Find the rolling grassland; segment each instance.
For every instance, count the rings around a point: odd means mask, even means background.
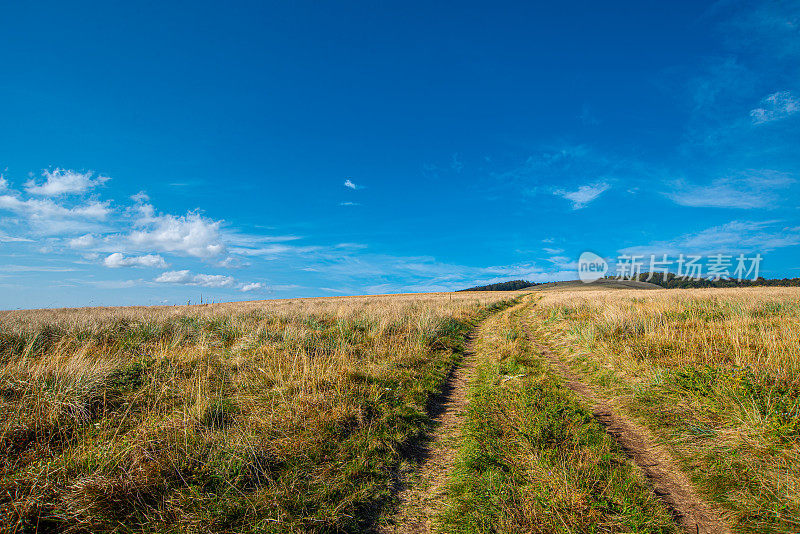
[[[395,472],[411,443],[430,429],[427,406],[461,356],[465,336],[479,320],[520,296],[507,293],[461,293],[273,301],[186,307],[47,310],[0,313],[0,530],[4,532],[359,532],[371,529],[393,498]]]
[[[578,378],[608,399],[609,405],[639,421],[653,432],[706,500],[717,507],[734,532],[799,532],[800,524],[800,291],[796,288],[751,288],[735,289],[639,291],[543,291],[529,311],[532,337],[552,350]]]
[[[800,288],[641,290],[562,286],[534,291],[406,295],[270,301],[188,307],[75,309],[0,312],[0,532],[221,532],[544,533],[799,532],[800,521]]]
[[[530,305],[525,303],[489,317],[481,327],[474,346],[477,362],[464,420],[458,456],[451,474],[447,502],[438,517],[438,531],[449,533],[576,533],[613,532],[670,533],[680,531],[668,509],[652,491],[646,479],[626,457],[623,451],[583,404],[565,385],[532,344],[527,333]]]

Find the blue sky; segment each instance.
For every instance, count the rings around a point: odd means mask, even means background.
[[[800,152],[800,5],[796,2],[535,2],[501,3],[379,2],[321,3],[300,2],[6,3],[0,8],[3,40],[0,56],[0,308],[175,303],[205,299],[224,300],[442,290],[516,278],[542,281],[577,278],[574,261],[587,249],[612,260],[622,253],[763,254],[762,275],[800,277]]]

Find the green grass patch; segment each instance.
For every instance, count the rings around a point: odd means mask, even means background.
[[[800,525],[800,388],[796,372],[798,357],[797,329],[800,306],[793,295],[777,297],[751,290],[745,295],[720,293],[716,296],[663,296],[642,303],[611,295],[590,305],[577,298],[573,303],[541,306],[533,310],[541,342],[551,345],[585,381],[602,390],[650,428],[681,465],[701,495],[727,512],[727,518],[736,533],[798,532]]]
[[[491,319],[498,336],[478,344],[479,363],[470,396],[458,458],[450,484],[448,506],[438,519],[440,531],[450,533],[539,533],[610,532],[665,533],[677,531],[673,518],[640,475],[629,463],[624,454],[589,412],[550,370],[540,357],[534,354],[523,336],[507,336],[508,331],[521,332],[516,314],[506,313]]]
[[[0,532],[215,532],[369,532],[397,500],[391,489],[394,474],[413,442],[432,428],[426,408],[462,355],[466,336],[480,320],[512,303],[507,301],[437,310],[414,303],[407,307],[304,312],[301,307],[280,315],[260,312],[207,317],[172,316],[160,321],[118,319],[80,330],[45,326],[0,338],[0,359],[8,364],[0,370],[0,407],[8,416],[0,429]]]

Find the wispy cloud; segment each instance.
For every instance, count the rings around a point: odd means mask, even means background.
[[[689,86],[694,104],[680,149],[681,163],[692,168],[717,166],[715,170],[752,167],[764,165],[763,161],[787,161],[794,152],[794,143],[788,141],[790,132],[783,136],[778,124],[766,127],[771,122],[789,122],[780,120],[794,113],[797,107],[797,81],[800,74],[800,41],[798,34],[800,12],[796,2],[717,2],[709,11],[709,22],[713,32],[724,37],[722,49],[712,56],[700,57],[698,61],[688,62],[683,70],[665,72],[665,86],[672,80],[690,79]],[[674,94],[678,87],[664,87]],[[781,91],[769,90],[777,86]]]
[[[38,233],[46,235],[58,235],[82,230],[86,231],[97,227],[97,223],[105,220],[112,211],[108,202],[102,202],[95,200],[72,206],[67,206],[57,203],[50,199],[40,199],[32,198],[23,200],[16,194],[5,194],[0,196],[0,211],[4,210],[17,214]]]
[[[561,144],[551,148],[541,150],[527,157],[525,161],[503,172],[491,174],[492,178],[488,187],[499,189],[506,189],[510,187],[525,194],[529,198],[545,194],[558,196],[571,201],[574,209],[583,208],[617,183],[629,185],[660,179],[661,169],[651,164],[646,164],[640,159],[617,153],[602,151],[588,145]]]
[[[39,184],[34,180],[29,180],[25,185],[25,190],[30,194],[35,195],[52,197],[67,194],[83,193],[106,182],[109,178],[101,175],[96,178],[92,178],[93,174],[91,171],[83,173],[71,170],[57,168],[53,171],[43,170],[42,175],[45,179],[44,183]]]
[[[789,91],[778,91],[766,97],[760,102],[760,106],[750,111],[750,115],[754,124],[761,124],[778,120],[783,119],[800,111],[800,101]]]
[[[347,178],[344,183],[343,185],[348,188],[355,190],[361,189],[363,187],[358,185],[357,185],[349,178]]]
[[[266,286],[261,282],[241,282],[229,275],[194,273],[187,269],[182,270],[166,271],[157,277],[152,281],[158,284],[170,284],[196,286],[210,288],[214,288],[237,289],[243,292],[250,292],[262,290]]]
[[[450,165],[451,169],[457,173],[460,173],[464,166],[464,165],[460,158],[458,153],[453,153],[451,157],[451,163]]]
[[[244,284],[240,289],[240,291],[245,292],[250,292],[260,290],[264,287],[262,283],[257,282],[253,282],[253,283]]]
[[[147,195],[145,191],[141,191],[131,196],[130,199],[138,203],[144,203],[149,201],[150,199],[149,195]]]
[[[21,237],[11,236],[0,231],[0,242],[10,243],[17,242],[33,242],[33,240]]]
[[[522,263],[484,267],[463,265],[439,261],[429,256],[402,256],[362,253],[356,255],[342,251],[337,253],[321,252],[308,258],[304,272],[320,273],[324,280],[319,286],[329,289],[333,288],[352,293],[365,292],[370,294],[405,291],[447,291],[506,280],[521,278],[534,281],[549,281],[559,279],[573,279],[577,276],[575,272],[557,272],[560,267],[549,262],[544,267],[531,263]]]
[[[654,242],[648,245],[631,247],[620,250],[621,253],[646,255],[653,254],[666,254],[674,256],[681,254],[693,254],[704,255],[720,253],[765,253],[776,249],[800,245],[800,227],[781,227],[779,221],[732,221],[728,223],[707,228],[696,233],[685,234],[670,240]]]
[[[93,234],[86,234],[81,236],[73,238],[68,240],[68,246],[75,249],[88,248],[94,245],[97,241]]]
[[[360,204],[360,203],[348,201],[343,201],[345,202],[340,202],[340,206],[359,206]]]
[[[0,267],[0,271],[9,272],[73,272],[79,270],[71,267],[53,267],[37,265],[4,265]]]
[[[103,262],[106,267],[113,268],[117,268],[131,266],[137,267],[164,268],[168,266],[164,258],[159,255],[151,254],[140,256],[133,256],[127,257],[120,252],[116,252],[106,257]]]
[[[600,124],[600,120],[595,116],[590,107],[586,102],[582,106],[581,112],[578,117],[581,122],[586,125],[591,126],[596,126]]]
[[[163,273],[153,280],[158,283],[191,285],[215,288],[220,288],[233,287],[235,284],[235,280],[232,276],[222,275],[200,274],[194,274],[187,270],[180,270],[176,271],[168,271]]]
[[[577,190],[573,191],[558,190],[554,191],[555,195],[560,196],[572,202],[572,210],[582,209],[597,198],[611,187],[608,183],[601,182],[594,184],[580,186]]]
[[[22,200],[12,195],[0,195],[0,208],[28,216],[35,220],[45,222],[55,219],[84,218],[103,220],[111,212],[106,202],[93,201],[71,208],[64,207],[48,199],[41,200],[35,199]]]
[[[775,205],[779,198],[777,191],[788,187],[796,182],[790,175],[769,169],[753,170],[730,177],[719,178],[706,185],[689,184],[684,181],[677,181],[672,183],[673,191],[664,193],[669,198],[678,204],[685,206],[695,207],[735,208],[742,209],[765,208]]]

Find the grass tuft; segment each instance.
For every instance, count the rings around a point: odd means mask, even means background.
[[[558,350],[585,379],[605,389],[607,395],[645,422],[678,458],[702,494],[726,511],[736,532],[794,532],[800,524],[800,318],[800,291],[794,288],[749,288],[741,289],[553,293],[545,295],[534,310],[539,336]]]
[[[476,321],[518,295],[472,293],[278,301],[190,307],[51,310],[0,312],[0,531],[141,532],[360,532],[370,529],[393,501],[391,478],[412,442],[430,428],[426,407],[461,354],[464,337]]]
[[[475,347],[479,362],[463,429],[463,435],[448,494],[449,504],[438,519],[439,531],[450,533],[529,532],[533,533],[614,532],[676,532],[677,528],[670,514],[627,460],[623,453],[594,418],[549,370],[546,364],[532,350],[524,336],[508,333],[524,331],[519,314],[506,312],[488,320]]]

